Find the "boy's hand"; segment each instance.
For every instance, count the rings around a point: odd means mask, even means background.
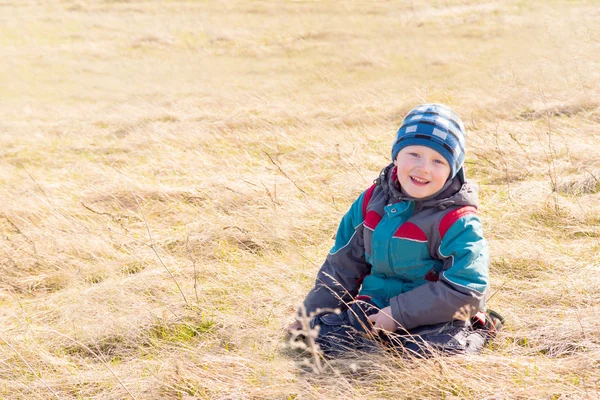
[[[290,334],[294,333],[294,332],[299,330],[302,329],[302,325],[300,321],[297,320],[288,326],[287,331]]]
[[[397,325],[391,314],[391,307],[388,306],[382,309],[376,314],[368,316],[369,320],[373,323],[373,327],[371,332],[374,334],[379,334],[378,330],[382,330],[390,332],[394,332],[397,328]]]

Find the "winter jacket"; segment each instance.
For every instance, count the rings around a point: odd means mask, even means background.
[[[464,180],[462,171],[433,198],[415,199],[402,195],[393,164],[383,170],[373,186],[361,194],[342,219],[336,235],[335,243],[318,273],[315,285],[305,299],[303,305],[308,315],[327,309],[344,308],[358,295],[368,295],[379,308],[391,306],[392,316],[403,329],[457,320],[468,320],[479,311],[485,311],[485,299],[488,288],[488,246],[482,235],[482,226],[477,214],[477,186]]]

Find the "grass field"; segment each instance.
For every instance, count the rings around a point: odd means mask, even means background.
[[[304,1],[250,1],[0,0],[0,398],[169,399],[398,399],[597,399],[600,395],[600,74],[600,3],[596,1],[507,1],[437,0],[428,2]],[[467,175],[480,184],[480,214],[492,252],[490,307],[507,317],[505,329],[482,355],[417,361],[386,355],[325,361],[288,348],[285,331],[331,245],[340,217],[388,162],[392,140],[405,112],[423,102],[446,102],[464,118],[468,133]]]

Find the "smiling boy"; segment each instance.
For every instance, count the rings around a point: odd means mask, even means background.
[[[303,306],[307,315],[315,315],[310,322],[312,328],[319,327],[317,341],[325,353],[334,354],[350,349],[369,349],[381,340],[398,348],[422,355],[430,354],[433,349],[452,354],[476,352],[482,348],[487,336],[472,327],[472,318],[477,315],[481,319],[488,287],[488,249],[477,213],[477,186],[465,180],[463,166],[465,155],[465,128],[458,115],[447,106],[439,104],[427,104],[415,108],[405,117],[392,147],[392,163],[383,170],[374,185],[361,194],[341,221],[334,245],[318,273],[315,285],[304,300]],[[295,333],[302,325],[297,320],[287,328]],[[321,312],[325,310],[340,309],[341,313]]]
[[[397,170],[397,179],[403,194],[416,198],[424,198],[436,193],[440,190],[448,179],[451,170],[449,164],[441,154],[434,150],[424,146],[416,145],[408,146],[399,151],[398,155],[394,162]]]

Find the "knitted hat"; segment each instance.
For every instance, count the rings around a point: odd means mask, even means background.
[[[410,111],[405,118],[398,132],[392,148],[392,160],[396,159],[398,153],[402,148],[413,145],[420,145],[428,147],[440,153],[449,163],[451,170],[450,178],[454,177],[462,167],[465,157],[465,145],[466,137],[464,125],[456,113],[447,106],[439,104],[426,104],[417,107]]]

